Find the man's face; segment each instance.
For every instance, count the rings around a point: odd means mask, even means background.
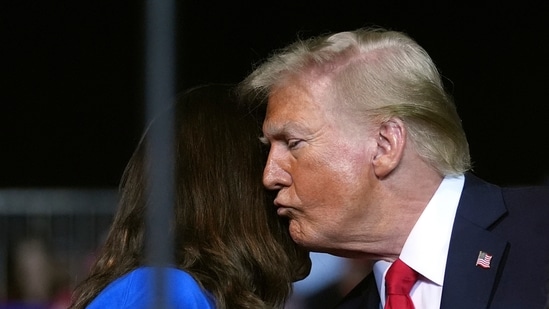
[[[364,232],[359,229],[365,219],[375,220],[375,213],[370,213],[365,205],[369,203],[373,173],[370,163],[376,145],[363,125],[335,104],[323,87],[306,87],[299,83],[294,83],[278,89],[270,96],[263,128],[265,142],[270,145],[269,157],[264,171],[263,182],[267,188],[278,191],[275,201],[279,215],[288,217],[290,221],[290,233],[296,242],[312,250],[331,252],[337,252],[356,236]]]

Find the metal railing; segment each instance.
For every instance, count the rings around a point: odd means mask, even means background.
[[[110,226],[117,202],[117,189],[41,189],[0,189],[0,297],[4,302],[13,301],[22,301],[36,303],[52,302],[63,293],[67,294],[87,273],[89,267]]]

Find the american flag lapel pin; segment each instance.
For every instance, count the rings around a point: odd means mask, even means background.
[[[492,257],[493,256],[483,251],[479,251],[479,254],[475,265],[481,267],[485,269],[489,269],[490,268],[490,264]]]

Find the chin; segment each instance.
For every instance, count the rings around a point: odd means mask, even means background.
[[[291,237],[296,244],[306,249],[311,250],[311,249],[316,247],[314,243],[311,242],[311,238],[307,234],[303,233],[303,231],[299,225],[295,223],[295,221],[290,222],[289,231]]]
[[[305,244],[304,239],[304,235],[299,227],[295,222],[296,221],[292,220],[290,222],[289,229],[289,233],[291,237],[295,243],[301,246],[304,246]]]

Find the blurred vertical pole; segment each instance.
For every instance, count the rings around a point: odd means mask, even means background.
[[[149,138],[147,142],[148,168],[148,185],[149,203],[147,209],[147,226],[146,243],[147,257],[149,264],[156,267],[151,283],[154,293],[153,308],[168,308],[167,295],[168,288],[167,276],[161,267],[171,265],[172,247],[173,239],[170,230],[174,200],[174,165],[173,152],[174,124],[173,113],[163,113],[162,120],[149,127]],[[155,116],[164,111],[174,98],[175,46],[174,42],[175,32],[174,28],[175,5],[173,0],[146,0],[145,13],[146,19],[145,48],[145,93],[146,117],[147,123],[151,122]]]

